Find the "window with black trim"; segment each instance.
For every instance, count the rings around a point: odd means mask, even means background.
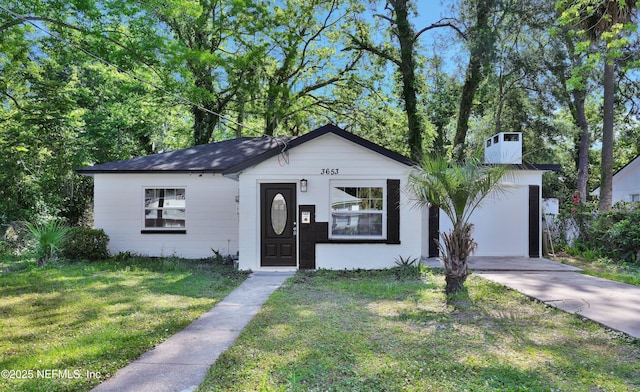
[[[144,193],[144,227],[147,229],[184,230],[186,226],[186,188],[145,188]]]
[[[341,181],[331,181],[331,219],[329,231],[329,237],[333,239],[386,239],[386,223],[387,217],[386,186],[384,182]]]

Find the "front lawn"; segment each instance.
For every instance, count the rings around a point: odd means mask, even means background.
[[[543,391],[623,391],[640,390],[640,343],[577,317],[532,301],[522,295],[473,275],[468,280],[468,293],[447,302],[444,292],[444,277],[438,272],[406,273],[397,269],[377,272],[355,271],[337,271],[299,272],[273,295],[231,348],[222,355],[210,370],[199,391]]]
[[[246,278],[246,274],[234,271],[233,267],[215,263],[210,260],[190,261],[175,259],[124,258],[94,263],[61,263],[37,268],[35,260],[2,255],[0,259],[0,371],[0,391],[81,391],[89,389],[190,323],[211,308]]]
[[[640,264],[622,263],[616,263],[609,259],[605,258],[595,258],[588,260],[579,256],[567,256],[559,256],[557,261],[580,268],[586,274],[606,279],[633,285],[640,286]]]

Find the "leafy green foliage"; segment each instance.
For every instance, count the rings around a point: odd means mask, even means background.
[[[615,103],[617,78],[615,74],[616,60],[623,56],[624,48],[629,46],[632,40],[630,36],[637,31],[637,25],[632,20],[634,9],[640,4],[636,1],[616,0],[599,1],[585,0],[570,1],[564,0],[557,0],[556,9],[561,12],[559,19],[560,23],[578,30],[578,34],[586,38],[584,43],[576,45],[577,50],[585,52],[594,45],[599,45],[601,49],[588,54],[587,64],[604,63],[603,86],[603,103],[601,161],[601,180],[599,198],[599,209],[606,212],[612,208],[612,200],[613,188],[612,181],[614,161],[614,145]]]
[[[64,257],[74,260],[91,260],[89,261],[103,260],[109,257],[109,253],[107,247],[109,240],[108,235],[101,229],[96,229],[81,227],[74,227],[69,230],[69,233],[62,246],[62,253]]]
[[[128,158],[170,147],[184,146],[182,131],[189,120],[182,115],[183,108],[171,99],[158,96],[155,89],[139,81],[135,76],[158,83],[158,74],[145,67],[138,69],[135,75],[126,73],[135,55],[132,48],[125,50],[118,40],[129,33],[123,20],[112,32],[116,37],[92,33],[91,28],[106,27],[92,19],[104,14],[97,11],[97,4],[73,1],[59,7],[28,1],[10,7],[15,14],[3,12],[0,17],[3,39],[0,43],[0,52],[8,54],[0,59],[3,76],[0,92],[4,105],[0,115],[0,217],[3,223],[19,220],[34,221],[62,217],[73,225],[81,220],[87,207],[92,201],[92,180],[74,173],[73,169],[91,164]],[[87,50],[111,62],[128,62],[128,66],[117,69],[88,55]],[[129,59],[117,56],[128,50]],[[28,16],[30,21],[21,20],[20,14]],[[128,45],[133,45],[133,40],[128,36]]]
[[[582,269],[582,273],[610,280],[633,285],[640,286],[640,264],[621,263],[606,257],[600,257],[591,251],[582,251],[575,247],[566,249],[567,256],[563,256],[559,258],[560,261]]]
[[[617,222],[609,229],[608,234],[612,241],[613,249],[613,253],[623,260],[640,264],[640,210],[636,210],[628,214],[628,216]]]
[[[427,206],[432,205],[439,206],[450,219],[454,226],[467,222],[472,213],[478,208],[489,193],[493,191],[497,192],[504,191],[507,187],[501,182],[508,169],[503,165],[494,165],[490,166],[480,164],[478,159],[470,159],[462,164],[455,164],[443,157],[425,157],[420,166],[416,167],[412,172],[409,179],[409,186],[412,192],[417,198],[416,203],[420,206]]]
[[[562,163],[564,172],[546,174],[545,194],[565,198],[574,190],[576,147],[578,142],[571,116],[581,104],[566,98],[575,87],[584,88],[589,128],[594,130],[601,125],[601,93],[593,81],[602,77],[597,66],[605,57],[592,47],[588,55],[574,51],[591,46],[577,41],[570,25],[559,28],[550,1],[453,0],[438,23],[424,26],[425,1],[306,1],[266,2],[254,0],[200,2],[185,0],[130,2],[115,0],[48,2],[27,0],[9,2],[6,11],[0,12],[0,71],[0,100],[0,219],[2,223],[63,217],[72,225],[83,220],[92,200],[92,179],[74,174],[74,168],[234,137],[273,133],[277,135],[300,135],[329,121],[377,143],[408,155],[419,150],[450,158],[457,120],[469,125],[464,142],[470,148],[495,131],[523,131],[527,161],[534,163]],[[637,75],[628,71],[637,65],[637,31],[629,24],[618,24],[602,37],[619,57],[621,83],[617,115],[616,166],[639,152],[637,128],[627,110],[637,111],[638,90]],[[590,185],[598,180],[599,159],[590,154]],[[413,122],[405,115],[405,105],[413,100],[402,87],[414,89]],[[376,51],[368,53],[351,44],[354,36]],[[588,1],[560,1],[577,12]],[[570,35],[572,48],[549,38]],[[475,75],[472,86],[465,82],[465,68]],[[468,87],[464,105],[459,105],[464,84]],[[589,72],[580,72],[580,64],[591,66]],[[595,130],[592,141],[598,142],[599,134]]]
[[[622,262],[626,262],[640,264],[640,208],[639,204],[617,203],[611,211],[602,211],[596,212],[594,206],[589,207],[584,205],[573,207],[569,214],[561,219],[570,220],[576,229],[577,237],[572,247],[572,251],[580,254],[589,259],[595,259],[599,257],[605,257]]]
[[[471,236],[473,225],[468,222],[471,215],[491,192],[498,192],[505,191],[507,187],[502,181],[508,169],[505,165],[481,165],[477,159],[470,159],[463,163],[451,163],[446,158],[430,156],[424,158],[421,166],[415,168],[409,176],[409,189],[416,199],[416,206],[437,206],[445,213],[452,223],[453,227],[450,232],[441,234],[444,245],[439,245],[442,251],[447,284],[446,291],[451,295],[463,289],[463,285],[468,275],[467,259],[475,250],[477,245]]]
[[[409,256],[407,257],[399,256],[395,261],[396,266],[392,268],[396,275],[399,280],[414,279],[418,279],[427,276],[430,272],[430,268],[422,264],[419,258]]]
[[[61,247],[68,236],[70,229],[58,220],[50,220],[49,222],[41,224],[33,224],[28,221],[27,225],[35,241],[35,252],[37,256],[39,265],[45,265],[47,262],[56,260]]]

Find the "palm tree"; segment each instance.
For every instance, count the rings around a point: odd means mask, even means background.
[[[470,159],[460,164],[450,162],[440,157],[425,157],[420,166],[416,166],[410,175],[408,185],[410,190],[416,198],[415,203],[419,206],[438,206],[449,218],[453,224],[453,228],[447,233],[441,234],[443,244],[438,243],[444,264],[446,280],[446,294],[452,294],[462,290],[468,274],[468,258],[475,250],[477,245],[472,236],[473,224],[469,223],[469,218],[491,192],[506,190],[506,185],[501,181],[507,171],[507,165],[481,165],[477,159]]]

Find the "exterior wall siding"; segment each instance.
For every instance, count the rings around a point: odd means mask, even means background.
[[[519,170],[507,175],[505,181],[510,185],[504,192],[491,194],[472,215],[469,221],[475,225],[472,234],[478,246],[474,256],[506,256],[529,257],[528,229],[529,217],[528,211],[529,199],[529,185],[535,185],[542,186],[542,171]],[[452,223],[442,211],[440,217],[440,232],[448,232],[452,227]],[[537,217],[541,226],[541,211]]]
[[[238,218],[236,198],[237,194],[237,181],[208,173],[201,174],[166,174],[150,173],[148,174],[94,174],[95,209],[94,214],[94,226],[105,230],[110,239],[109,250],[111,254],[129,251],[138,254],[152,256],[175,256],[189,258],[201,258],[213,256],[212,248],[224,254],[236,254],[238,250]],[[144,228],[144,188],[186,188],[186,234],[140,234]]]
[[[640,158],[636,158],[635,161],[614,176],[613,181],[613,203],[623,201],[630,202],[630,195],[636,194],[640,194]]]
[[[614,174],[612,181],[612,200],[613,204],[620,202],[631,202],[631,195],[640,195],[640,156],[638,156],[619,171]],[[600,192],[600,188],[599,187],[589,193],[592,195],[599,196]]]
[[[310,142],[291,149],[286,157],[278,156],[265,161],[254,167],[247,170],[240,175],[240,208],[242,212],[240,222],[240,268],[256,270],[260,269],[260,217],[259,183],[293,182],[297,184],[297,201],[299,205],[315,205],[315,220],[319,222],[330,222],[330,189],[332,180],[377,181],[385,181],[389,179],[401,179],[400,245],[350,243],[325,243],[316,245],[316,268],[350,269],[361,268],[382,268],[394,266],[397,256],[420,258],[421,254],[421,226],[422,212],[418,209],[412,209],[410,199],[406,192],[406,178],[410,168],[333,134],[326,134]],[[300,192],[299,183],[304,177],[308,182],[308,192]]]

